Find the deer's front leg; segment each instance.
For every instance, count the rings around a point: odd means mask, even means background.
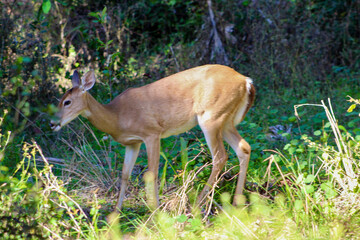
[[[119,195],[116,207],[119,211],[121,209],[127,187],[128,181],[139,153],[141,143],[137,143],[132,145],[126,146],[126,148],[125,157],[122,171],[122,175],[121,186]]]
[[[155,209],[159,206],[158,182],[159,161],[160,155],[160,137],[158,136],[151,136],[144,140],[146,146],[148,158],[148,171],[144,176],[144,177],[146,184],[146,193],[148,201],[150,208]]]

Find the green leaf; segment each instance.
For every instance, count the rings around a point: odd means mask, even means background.
[[[250,123],[249,126],[249,128],[253,128],[257,127],[257,124],[253,123]]]
[[[51,1],[49,0],[44,0],[42,6],[42,10],[44,14],[48,14],[51,8]]]
[[[283,149],[286,150],[287,150],[291,147],[291,143],[290,145],[289,143],[285,145]]]
[[[349,128],[354,128],[356,125],[356,121],[352,120],[353,121],[348,122],[348,124],[347,124]]]
[[[302,210],[303,208],[303,202],[300,200],[295,200],[294,206],[295,208],[295,210]]]
[[[321,131],[320,130],[316,130],[314,133],[315,136],[320,136],[321,135]]]
[[[325,191],[325,195],[327,199],[332,198],[336,196],[337,196],[337,192],[336,191],[331,183],[332,182],[326,182],[320,185],[321,189]]]
[[[89,14],[88,12],[88,15],[93,17],[98,18],[98,13],[94,12],[90,12]]]
[[[111,59],[112,57],[112,61],[113,60],[121,55],[121,53],[119,52],[115,52],[117,53],[112,54]]]
[[[186,215],[183,214],[177,217],[177,221],[180,223],[185,223],[183,222],[187,221],[187,219],[188,219]]]
[[[177,2],[177,0],[170,0],[169,3],[170,6],[172,6],[176,4]]]
[[[296,153],[303,153],[304,151],[305,150],[301,148],[297,148],[296,151]]]
[[[278,109],[274,109],[270,110],[271,115],[272,114],[274,114],[278,113]]]
[[[92,216],[94,216],[96,214],[97,210],[97,209],[93,207],[92,209],[91,207],[90,214]]]
[[[306,193],[310,194],[314,192],[315,190],[313,186],[311,185],[305,185],[305,187]]]
[[[304,182],[306,183],[310,183],[314,181],[315,180],[315,176],[311,174],[310,174],[305,178]]]
[[[353,104],[348,108],[347,112],[352,113],[350,112],[354,112],[352,111],[356,108],[356,104]]]
[[[293,155],[295,153],[296,149],[295,147],[290,147],[288,150],[289,154]]]
[[[343,131],[346,132],[347,132],[346,128],[342,125],[338,125],[338,128]]]
[[[242,3],[243,6],[247,7],[250,3],[250,1],[248,0],[244,0]]]
[[[288,121],[291,122],[295,122],[296,121],[296,117],[294,116],[292,116],[288,118]]]
[[[102,16],[106,16],[105,15],[107,11],[107,8],[106,5],[102,11]]]
[[[111,139],[111,144],[110,142],[111,146],[118,146],[121,144]]]
[[[23,57],[23,62],[25,63],[29,63],[33,60],[29,57]]]
[[[191,222],[192,230],[193,230],[195,231],[200,229],[202,225],[202,223],[200,219],[189,219],[190,224]]]

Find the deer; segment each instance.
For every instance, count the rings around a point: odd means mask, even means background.
[[[80,78],[79,73],[75,70],[72,76],[72,88],[65,93],[58,104],[58,111],[55,118],[50,123],[52,131],[58,131],[67,124],[80,115],[84,117],[99,130],[108,134],[117,142],[126,147],[121,179],[121,184],[115,209],[121,210],[129,179],[140,150],[141,143],[145,144],[148,161],[148,173],[153,184],[148,199],[149,205],[153,208],[159,207],[158,176],[160,153],[160,139],[185,132],[199,125],[204,135],[212,157],[212,170],[206,184],[197,198],[198,203],[205,201],[210,191],[215,184],[228,159],[224,144],[224,139],[236,153],[240,167],[233,202],[235,206],[243,193],[251,150],[250,146],[238,132],[236,126],[242,121],[252,105],[255,97],[255,89],[252,79],[241,74],[229,67],[223,65],[209,64],[182,71],[140,87],[127,89],[107,104],[101,104],[88,92],[94,85],[96,81],[94,71],[90,70]]]

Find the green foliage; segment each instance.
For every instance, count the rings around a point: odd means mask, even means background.
[[[229,159],[225,173],[216,190],[212,209],[203,216],[192,206],[196,193],[206,181],[211,171],[211,156],[198,127],[187,134],[162,140],[160,179],[161,200],[166,211],[149,218],[149,212],[142,200],[145,196],[142,177],[147,165],[145,149],[141,150],[129,191],[129,196],[122,216],[112,215],[107,223],[103,220],[114,204],[113,197],[118,191],[124,149],[97,130],[88,131],[85,123],[80,125],[78,121],[58,134],[51,133],[48,124],[49,116],[57,111],[55,105],[63,92],[69,87],[71,74],[76,68],[83,72],[90,68],[94,69],[99,83],[91,92],[101,102],[106,103],[129,87],[140,86],[183,69],[211,62],[211,51],[213,32],[208,16],[208,7],[206,1],[175,0],[97,1],[44,0],[40,1],[1,1],[0,7],[2,15],[0,33],[0,160],[1,232],[19,238],[95,238],[119,239],[123,233],[146,238],[180,238],[187,239],[226,238],[299,238],[322,239],[355,238],[359,232],[358,200],[359,144],[360,138],[359,99],[359,2],[335,0],[275,1],[212,1],[218,31],[232,67],[244,74],[253,78],[257,91],[255,104],[239,127],[241,135],[249,142],[252,148],[246,191],[247,203],[241,208],[232,208],[229,203],[236,181],[233,177],[239,172],[238,159],[228,145]],[[333,102],[331,124],[328,114],[310,107],[297,108],[297,117],[293,113],[293,105],[319,101],[329,96]],[[174,189],[179,189],[177,211],[168,210],[167,206],[173,204],[171,196]],[[54,167],[44,163],[36,167],[42,158],[39,145],[46,156],[55,157]],[[93,190],[106,199],[106,204],[94,197]],[[344,100],[348,95],[352,96],[349,104]],[[37,144],[24,144],[36,140]]]
[[[42,6],[42,10],[44,14],[48,14],[51,8],[51,1],[49,0],[44,0]]]
[[[0,158],[0,199],[2,203],[0,207],[0,237],[6,239],[35,239],[62,238],[70,238],[74,237],[89,238],[96,238],[98,233],[102,230],[98,227],[99,219],[99,204],[97,200],[92,207],[89,214],[86,214],[82,208],[68,195],[63,183],[54,176],[52,172],[52,168],[43,156],[40,149],[36,143],[31,145],[24,143],[23,148],[23,159],[17,166],[18,176],[9,174]],[[36,167],[36,155],[40,154],[45,164],[44,168],[40,170]],[[8,143],[5,138],[5,145]],[[4,141],[0,139],[2,145]]]

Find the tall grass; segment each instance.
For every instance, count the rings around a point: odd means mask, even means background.
[[[233,207],[230,203],[230,194],[224,192],[221,197],[221,205],[215,202],[215,212],[202,219],[205,213],[184,202],[184,197],[175,202],[180,203],[175,211],[169,211],[168,205],[164,207],[167,211],[159,211],[151,216],[133,236],[148,239],[248,239],[357,239],[360,233],[359,223],[360,217],[358,210],[360,206],[358,181],[360,145],[359,136],[355,137],[337,122],[329,99],[327,106],[323,101],[319,104],[310,104],[296,105],[295,109],[306,106],[315,106],[322,107],[326,114],[328,122],[323,126],[329,130],[322,133],[327,135],[326,141],[319,141],[310,136],[303,135],[301,144],[305,145],[305,151],[301,154],[289,156],[278,151],[271,150],[272,155],[268,159],[268,184],[274,177],[278,192],[271,201],[266,194],[251,193],[248,197],[248,202],[241,207]],[[186,189],[196,175],[191,170],[188,175],[190,182],[183,182],[182,187],[173,195],[182,196],[187,193]],[[309,164],[309,168],[303,167]],[[320,135],[316,132],[315,137]]]
[[[195,201],[198,190],[196,180],[199,174],[207,165],[195,170],[190,168],[185,164],[177,190],[170,193],[163,191],[161,206],[150,213],[132,218],[126,209],[121,214],[111,213],[104,209],[104,202],[100,202],[96,191],[86,195],[91,201],[79,201],[77,195],[67,190],[68,186],[53,174],[54,167],[50,165],[37,143],[23,143],[23,158],[14,174],[10,176],[0,163],[0,195],[2,203],[0,207],[0,217],[2,221],[0,236],[7,238],[11,237],[61,239],[130,239],[280,239],[357,239],[360,234],[360,215],[358,210],[360,206],[358,179],[360,148],[359,137],[348,131],[335,119],[330,100],[328,103],[299,105],[294,108],[314,106],[321,107],[325,112],[327,119],[322,129],[302,136],[298,149],[289,154],[284,150],[270,150],[270,156],[267,160],[268,168],[264,178],[266,182],[265,193],[247,192],[242,205],[238,207],[231,206],[231,193],[222,193],[220,198],[214,198],[215,188],[210,194],[208,204],[204,206],[197,206]],[[70,148],[82,161],[77,164],[78,174],[88,169],[99,170],[95,175],[88,171],[87,181],[72,187],[81,189],[89,182],[102,182],[99,186],[107,181],[114,182],[118,178],[108,178],[112,173],[103,171],[115,170],[112,162],[110,167],[102,157],[105,151],[110,156],[111,149],[98,142],[102,147],[98,149],[83,147],[90,145],[85,140],[79,142],[78,147]],[[186,148],[186,144],[182,142],[180,159],[191,159],[187,164],[197,160],[198,154],[192,160]],[[2,134],[0,140],[3,153],[10,135]],[[125,220],[132,229],[130,233],[122,225]],[[64,160],[63,164],[69,168],[74,162]],[[135,193],[145,197],[145,191],[141,189]],[[42,167],[38,166],[39,158],[43,163]],[[113,199],[109,198],[109,204],[113,204]]]
[[[7,168],[3,166],[4,155],[2,154],[8,146],[11,133],[2,134],[3,127],[2,122],[3,118],[0,116],[0,145],[1,149],[0,168],[0,239],[98,239],[105,231],[99,227],[99,206],[96,195],[92,195],[93,203],[87,210],[69,194],[63,181],[53,174],[53,167],[44,156],[40,147],[36,142],[22,144],[22,156],[21,160],[17,165],[14,172],[10,174]],[[40,157],[43,163],[42,167],[37,166]]]

